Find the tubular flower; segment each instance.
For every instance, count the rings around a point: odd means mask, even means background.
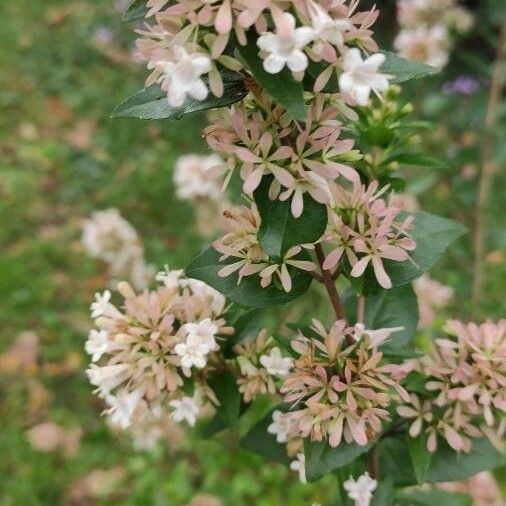
[[[92,355],[92,363],[87,372],[89,379],[108,406],[106,412],[112,422],[124,428],[129,426],[140,412],[147,413],[156,409],[167,411],[171,408],[175,409],[174,419],[185,419],[192,425],[196,411],[185,397],[180,395],[184,377],[194,376],[198,390],[207,395],[200,395],[200,404],[212,396],[206,387],[205,373],[199,371],[205,366],[220,362],[218,339],[220,335],[228,334],[233,330],[225,326],[225,321],[221,316],[225,307],[225,298],[213,289],[199,281],[182,277],[181,271],[162,272],[156,277],[163,283],[154,290],[136,294],[128,283],[120,283],[117,288],[124,299],[122,310],[112,304],[110,291],[103,296],[98,295],[91,308],[96,327],[90,334],[85,350]]]
[[[365,445],[381,431],[382,421],[390,419],[387,409],[398,396],[395,392],[405,399],[409,398],[407,393],[399,384],[398,380],[408,373],[401,373],[403,366],[381,365],[383,354],[377,349],[391,334],[399,329],[381,329],[377,331],[370,331],[347,326],[343,320],[337,320],[328,331],[319,321],[313,321],[312,332],[315,337],[310,338],[301,334],[292,342],[292,346],[299,356],[294,362],[294,368],[286,378],[281,389],[286,404],[294,403],[295,408],[287,413],[291,418],[294,436],[308,437],[312,440],[328,440],[330,445],[334,447],[339,445],[343,439],[348,443],[354,441],[360,445]]]
[[[409,405],[399,406],[397,410],[400,416],[414,420],[410,429],[411,436],[416,437],[423,429],[428,436],[426,445],[431,452],[436,450],[438,436],[442,437],[454,450],[468,452],[472,447],[472,439],[485,434],[499,448],[506,432],[506,320],[478,325],[474,323],[465,324],[459,321],[447,321],[446,327],[449,337],[445,339],[437,339],[431,352],[420,360],[418,368],[426,378],[425,388],[428,394],[422,397],[412,394]]]
[[[166,93],[169,103],[175,107],[181,106],[187,95],[199,100],[205,99],[210,89],[215,96],[222,96],[224,87],[220,70],[226,69],[234,71],[242,70],[242,63],[236,59],[230,43],[234,39],[241,46],[248,44],[247,30],[256,31],[258,48],[266,71],[275,74],[287,66],[298,80],[302,78],[310,60],[317,62],[324,60],[339,72],[341,68],[340,55],[346,52],[347,42],[371,52],[378,49],[372,38],[371,26],[377,18],[378,11],[374,10],[366,13],[355,12],[358,2],[343,0],[323,3],[310,0],[258,0],[254,2],[243,0],[178,0],[174,2],[148,0],[145,25],[138,31],[137,49],[151,71],[147,81],[148,85],[158,82]],[[269,31],[269,19],[274,22],[275,32]]]
[[[378,283],[385,289],[392,288],[392,284],[382,260],[405,261],[410,259],[408,252],[415,249],[416,243],[409,235],[409,230],[412,226],[413,218],[409,216],[402,221],[395,221],[401,210],[394,206],[388,206],[381,196],[386,191],[387,187],[378,190],[378,181],[373,181],[367,188],[359,183],[355,183],[352,192],[336,185],[333,188],[333,203],[330,208],[328,229],[322,240],[333,248],[325,259],[324,269],[332,269],[345,257],[351,267],[351,276],[360,277],[368,266],[371,265]]]
[[[283,357],[279,348],[274,346],[274,340],[264,328],[255,338],[243,344],[234,346],[234,350],[237,354],[237,360],[239,376],[238,382],[239,386],[239,391],[243,394],[244,402],[250,402],[258,395],[267,393],[274,394],[278,390],[276,386],[276,379],[285,377],[288,375],[294,361],[289,357]]]
[[[223,213],[223,228],[229,233],[213,243],[214,248],[221,254],[220,261],[232,259],[232,262],[226,264],[217,274],[221,277],[226,277],[234,273],[238,273],[238,285],[244,277],[258,274],[260,279],[260,285],[265,288],[273,282],[273,276],[277,278],[286,292],[291,292],[292,286],[291,269],[299,269],[311,272],[315,267],[312,261],[299,259],[299,255],[302,251],[302,246],[294,246],[288,250],[280,261],[271,260],[262,247],[258,238],[258,234],[260,226],[260,218],[255,204],[252,203],[250,208],[243,206],[228,210]]]
[[[330,183],[341,177],[353,182],[359,182],[359,174],[346,163],[360,158],[360,154],[353,150],[354,140],[340,138],[342,126],[338,119],[339,109],[335,97],[319,94],[308,100],[308,110],[305,125],[301,125],[292,118],[283,107],[276,105],[264,92],[249,97],[241,104],[229,110],[221,111],[204,133],[209,146],[228,161],[221,166],[224,173],[239,166],[245,194],[251,195],[258,187],[265,176],[272,176],[269,192],[270,199],[291,200],[292,215],[299,217],[303,211],[303,195],[307,193],[318,202],[328,205],[332,199]]]

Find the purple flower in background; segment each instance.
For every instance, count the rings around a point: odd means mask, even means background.
[[[462,95],[472,95],[480,88],[480,84],[478,80],[472,76],[463,75],[458,77],[453,81],[448,82],[444,83],[443,88],[443,93],[447,95],[457,94]]]

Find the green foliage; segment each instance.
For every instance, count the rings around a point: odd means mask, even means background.
[[[427,438],[424,434],[420,434],[417,438],[413,438],[408,435],[406,437],[407,445],[411,459],[411,462],[417,479],[419,484],[424,484],[431,464],[432,454],[428,451],[426,446]]]
[[[382,51],[386,58],[385,61],[381,67],[381,71],[394,77],[389,81],[393,84],[397,84],[412,80],[437,74],[439,72],[436,68],[426,64],[406,59],[399,56],[394,53],[387,51]]]
[[[451,506],[472,506],[472,501],[470,497],[464,494],[447,492],[439,490],[432,490],[430,491],[418,491],[400,495],[397,498],[396,504],[400,506],[434,506],[438,505]]]
[[[122,20],[125,22],[135,21],[144,17],[148,11],[147,5],[145,0],[132,0],[125,11],[122,16]]]
[[[343,442],[335,448],[332,448],[327,441],[317,442],[312,442],[308,439],[304,439],[304,452],[306,460],[306,477],[309,482],[317,481],[325,475],[350,463],[365,453],[372,447],[372,443],[362,446],[355,443],[349,443]]]
[[[178,107],[174,107],[169,104],[166,94],[157,83],[136,93],[118,105],[112,114],[112,118],[129,117],[147,120],[170,119],[180,119],[185,115],[215,108],[225,107],[243,99],[247,92],[243,80],[240,75],[233,72],[227,72],[222,74],[224,89],[222,97],[216,97],[210,92],[205,100],[200,101],[188,96],[182,106]]]
[[[271,258],[278,260],[282,259],[285,253],[292,247],[297,245],[316,242],[324,233],[327,225],[327,213],[326,206],[315,201],[308,193],[304,193],[304,213],[298,218],[294,218],[291,212],[289,201],[271,200],[268,195],[269,188],[272,182],[273,177],[264,177],[260,185],[253,195],[261,218],[261,224],[258,237],[263,248]]]
[[[261,455],[269,460],[275,461],[287,465],[290,461],[290,460],[287,454],[285,444],[278,443],[276,440],[276,436],[268,433],[267,430],[268,426],[272,423],[272,413],[276,410],[272,410],[263,418],[252,427],[249,431],[241,440],[241,445],[245,448]],[[277,407],[276,409],[283,411],[284,407]]]
[[[312,279],[306,272],[290,268],[292,280],[292,291],[286,292],[274,284],[262,289],[258,276],[247,276],[238,284],[237,273],[226,277],[219,277],[218,272],[224,266],[234,261],[229,259],[223,263],[219,261],[220,254],[211,246],[190,263],[186,271],[188,276],[205,282],[238,304],[254,308],[265,308],[290,302],[301,296],[309,289]]]
[[[409,346],[417,328],[418,318],[418,309],[417,298],[411,285],[405,285],[387,290],[382,290],[365,297],[365,305],[364,324],[367,329],[375,329],[393,327],[403,327],[403,330],[394,333],[391,337],[380,349],[385,353],[397,354],[404,351],[409,353]],[[352,321],[356,321],[356,312],[358,297],[349,287],[342,296],[348,318]]]
[[[271,74],[266,72],[263,67],[262,59],[258,56],[259,50],[256,41],[256,33],[251,29],[247,34],[248,38],[248,42],[246,46],[238,45],[237,49],[242,57],[245,61],[254,77],[270,96],[278,103],[285,107],[292,116],[296,119],[302,121],[306,121],[306,109],[304,101],[302,83],[295,81],[290,71],[286,68],[277,74]]]
[[[220,406],[217,413],[227,427],[233,430],[237,429],[239,424],[240,409],[241,403],[241,395],[239,391],[235,375],[229,371],[224,371],[218,373],[210,379],[209,384],[213,390],[220,404]]]

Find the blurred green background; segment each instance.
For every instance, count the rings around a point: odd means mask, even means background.
[[[99,416],[100,408],[84,375],[87,362],[83,347],[90,324],[88,308],[94,292],[103,290],[108,281],[106,267],[85,255],[80,240],[82,220],[95,210],[116,207],[132,223],[144,240],[147,261],[158,266],[182,267],[199,252],[202,241],[195,229],[193,207],[176,199],[171,176],[175,160],[183,153],[204,151],[200,131],[206,120],[197,115],[174,124],[108,119],[116,103],[143,86],[144,66],[131,58],[134,35],[130,27],[121,25],[119,11],[126,3],[109,0],[18,0],[0,2],[0,493],[0,506],[18,506],[67,504],[186,505],[199,494],[218,496],[224,505],[310,505],[313,501],[330,505],[335,494],[331,478],[314,486],[300,486],[292,472],[241,450],[231,437],[212,440],[194,437],[148,452],[135,452],[128,437],[112,433]],[[408,171],[409,187],[430,212],[454,218],[472,229],[480,164],[480,146],[497,18],[497,2],[470,4],[480,22],[458,46],[450,65],[440,77],[406,90],[406,97],[412,96],[418,117],[434,121],[435,128],[421,134],[428,151],[448,162],[440,169]],[[456,244],[431,275],[454,288],[456,296],[446,313],[463,319],[504,316],[505,241],[504,170],[496,175],[487,211],[487,253],[483,267],[485,274],[484,296],[477,307],[470,306],[472,259],[469,235]],[[83,434],[75,450],[40,453],[30,445],[26,432],[36,424],[49,421]],[[441,91],[444,82],[469,73],[480,81],[480,90],[472,96],[448,96]],[[388,42],[396,31],[389,15],[380,36]],[[501,102],[498,138],[505,135],[505,102]],[[205,495],[191,505],[212,506],[222,504]],[[502,167],[506,159],[506,145],[500,143],[495,157]],[[24,349],[18,339],[21,332],[35,332],[39,341],[27,337]],[[392,10],[393,2],[385,2],[386,11]]]

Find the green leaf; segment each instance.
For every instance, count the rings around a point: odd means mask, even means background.
[[[442,161],[436,158],[427,155],[423,153],[415,152],[405,152],[401,153],[392,153],[385,159],[383,163],[388,164],[392,162],[396,162],[403,165],[407,165],[422,166],[432,168],[440,168],[444,165]]]
[[[399,286],[410,282],[417,278],[430,269],[437,261],[452,242],[464,234],[467,230],[465,227],[451,220],[423,212],[414,213],[414,228],[411,232],[411,236],[416,241],[417,246],[411,256],[415,264],[409,261],[399,262],[388,260],[384,262],[385,266],[394,286]]]
[[[276,436],[267,432],[267,428],[272,422],[272,413],[276,410],[284,411],[287,408],[283,406],[270,411],[267,415],[254,425],[241,441],[241,446],[251,451],[259,454],[270,460],[285,464],[289,464],[291,459],[288,457],[285,444],[281,444],[276,441]]]
[[[210,247],[193,260],[186,270],[188,276],[205,282],[236,303],[253,308],[265,308],[288,303],[303,295],[308,289],[312,280],[311,276],[303,271],[289,268],[292,279],[292,289],[289,293],[279,288],[273,283],[265,288],[261,288],[259,277],[254,275],[243,278],[240,284],[237,284],[237,273],[223,278],[218,275],[219,270],[228,263],[232,263],[233,259],[223,262],[219,261],[220,254],[212,247]]]
[[[234,328],[235,332],[232,336],[228,336],[224,342],[220,343],[221,348],[226,358],[231,358],[235,355],[232,350],[233,346],[246,340],[247,338],[256,336],[262,327],[264,311],[256,308],[249,310],[244,310],[237,314],[236,314],[234,318],[227,318],[227,323]]]
[[[468,495],[457,493],[452,493],[439,490],[433,490],[429,491],[418,491],[405,494],[399,495],[395,504],[399,504],[402,506],[438,506],[442,505],[447,506],[472,506],[472,500]]]
[[[377,488],[374,493],[373,497],[371,501],[371,506],[392,506],[394,503],[394,494],[393,481],[392,477],[389,476],[382,480],[379,484]]]
[[[406,486],[415,485],[417,481],[405,439],[403,435],[395,437],[389,437],[381,440],[377,447],[379,463],[380,482],[388,477],[392,477],[396,486]]]
[[[281,259],[290,248],[297,245],[316,242],[324,233],[327,225],[327,213],[326,206],[317,202],[306,192],[304,196],[304,213],[298,218],[294,218],[291,212],[289,201],[271,200],[268,195],[269,189],[274,177],[264,177],[259,187],[254,193],[254,197],[261,219],[261,224],[258,237],[263,248],[272,258]]]
[[[209,383],[210,386],[214,392],[220,404],[217,410],[217,413],[227,427],[234,430],[238,428],[241,403],[241,397],[235,376],[229,371],[224,371],[212,377]]]
[[[419,484],[425,483],[427,474],[432,458],[432,454],[427,450],[426,445],[427,439],[425,435],[420,435],[414,439],[408,435],[406,435],[407,444],[413,467]]]
[[[202,437],[208,439],[212,437],[226,428],[226,426],[221,416],[217,412],[210,421],[205,425],[201,431]]]
[[[147,14],[148,10],[146,0],[132,0],[124,12],[122,16],[122,21],[127,22],[133,21],[142,18]]]
[[[418,305],[416,295],[411,285],[405,285],[387,290],[383,290],[366,296],[365,305],[364,324],[367,329],[376,329],[392,327],[403,327],[403,330],[393,333],[390,339],[381,348],[385,354],[394,353],[400,350],[406,350],[416,332],[418,320]],[[343,300],[348,318],[352,321],[356,321],[356,311],[358,298],[351,287],[343,293]]]
[[[222,97],[216,97],[210,92],[205,100],[199,101],[188,96],[182,106],[178,107],[172,107],[168,102],[166,94],[157,83],[136,93],[121,103],[112,113],[112,118],[127,117],[133,117],[141,119],[179,119],[188,114],[215,108],[227,106],[243,99],[247,92],[242,78],[239,74],[232,72],[227,72],[222,74],[224,85],[224,91]]]
[[[302,121],[306,121],[306,109],[303,94],[303,87],[302,83],[295,81],[290,71],[286,68],[277,74],[271,74],[266,72],[263,67],[263,60],[258,56],[259,50],[257,43],[257,35],[255,30],[250,30],[247,35],[248,39],[247,45],[243,46],[238,44],[237,48],[245,61],[254,77],[271,97],[276,102],[285,107],[292,116],[296,119]]]
[[[389,81],[391,84],[397,84],[414,79],[425,77],[439,73],[439,70],[427,64],[416,62],[403,58],[389,51],[382,51],[386,58],[386,59],[380,69],[384,73],[395,77]]]
[[[466,479],[476,474],[481,471],[490,470],[500,465],[503,460],[502,454],[494,448],[487,438],[472,439],[472,450],[468,453],[456,453],[445,441],[439,441],[437,451],[433,454],[432,461],[427,474],[427,481],[441,482],[452,481],[458,481]]]
[[[355,443],[350,444],[343,442],[337,447],[333,448],[325,441],[315,443],[305,438],[304,443],[304,451],[306,462],[306,477],[309,482],[316,481],[325,475],[353,461],[358,457],[366,452],[372,447],[372,442],[364,446],[360,446]]]

